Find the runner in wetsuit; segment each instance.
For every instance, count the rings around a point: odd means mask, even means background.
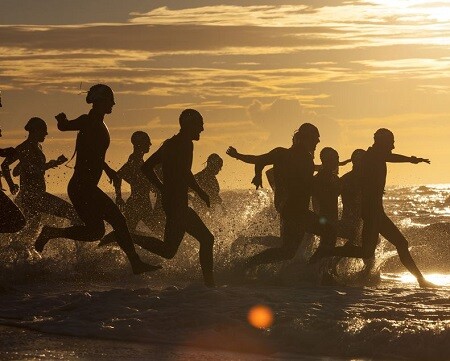
[[[328,147],[324,147],[320,153],[320,157],[322,165],[317,173],[314,177],[312,197],[314,212],[319,215],[322,223],[327,223],[332,224],[336,229],[338,224],[338,199],[341,192],[341,183],[338,175],[339,165],[339,155],[335,149]]]
[[[138,223],[141,219],[151,229],[153,222],[153,209],[150,197],[150,192],[154,191],[154,187],[144,175],[141,168],[144,163],[143,156],[148,153],[151,145],[150,137],[144,131],[137,131],[132,134],[131,141],[133,145],[133,153],[129,156],[128,160],[120,169],[117,173],[120,180],[115,186],[116,194],[116,203],[124,209],[124,214],[128,224],[129,228],[132,233],[136,228]],[[123,201],[121,193],[121,181],[122,179],[129,183],[131,188],[131,193],[126,202]]]
[[[210,203],[209,196],[197,183],[191,171],[193,156],[193,140],[200,140],[200,134],[203,130],[203,118],[197,110],[187,109],[181,113],[179,120],[181,129],[179,133],[167,140],[163,144],[143,165],[143,172],[148,178],[162,193],[162,203],[166,216],[164,242],[154,237],[149,237],[133,234],[133,241],[143,248],[166,259],[170,259],[174,257],[186,232],[198,240],[200,244],[199,256],[205,285],[209,287],[214,286],[213,269],[213,253],[214,237],[194,210],[188,206],[188,192],[189,188],[195,191],[209,208]],[[158,164],[162,164],[163,182],[156,175],[155,168]]]
[[[125,219],[116,205],[97,185],[104,170],[111,180],[117,181],[117,174],[105,163],[105,155],[110,143],[110,138],[108,129],[104,122],[105,115],[110,114],[115,103],[113,93],[110,87],[102,84],[98,84],[91,87],[87,94],[86,102],[93,105],[89,113],[69,121],[64,113],[57,114],[56,118],[58,122],[58,129],[62,131],[79,131],[76,142],[76,162],[74,172],[68,186],[68,194],[71,201],[84,225],[65,228],[59,228],[44,226],[35,243],[35,248],[38,252],[42,252],[46,244],[50,239],[59,238],[89,242],[98,240],[104,235],[105,229],[104,221],[108,222],[116,232],[118,243],[127,255],[135,274],[156,270],[161,267],[147,264],[141,261],[135,250]]]
[[[400,163],[407,162],[415,164],[423,162],[429,163],[429,159],[418,158],[413,156],[409,157],[391,153],[394,148],[394,136],[392,132],[387,129],[381,128],[375,133],[373,146],[368,149],[363,159],[361,172],[362,176],[362,216],[364,224],[362,234],[362,247],[347,244],[346,246],[330,248],[326,245],[321,244],[314,255],[310,259],[310,263],[316,262],[323,257],[334,256],[365,258],[369,258],[373,257],[378,240],[380,234],[395,246],[399,255],[401,262],[417,279],[420,286],[425,287],[433,285],[426,280],[416,265],[408,249],[408,242],[399,230],[385,213],[383,205],[383,196],[385,187],[387,172],[386,162]]]
[[[11,193],[14,194],[20,189],[15,201],[24,213],[27,221],[27,230],[34,231],[39,226],[42,214],[47,214],[52,215],[70,220],[73,224],[79,221],[75,210],[70,203],[46,191],[45,171],[49,169],[57,167],[68,160],[62,154],[58,159],[47,162],[40,143],[44,142],[47,132],[47,126],[44,120],[40,118],[34,117],[27,122],[25,128],[29,133],[28,138],[22,143],[16,147],[13,154],[6,158],[2,164],[2,170],[5,178],[9,185]],[[9,166],[17,160],[20,162],[13,171],[13,175],[20,175],[20,188],[13,182],[10,171]]]
[[[148,153],[151,145],[150,137],[144,131],[137,131],[132,134],[131,141],[133,145],[133,152],[129,157],[127,162],[117,172],[119,180],[115,185],[116,199],[116,204],[122,209],[128,225],[130,232],[134,232],[138,224],[141,219],[145,225],[151,229],[155,226],[156,222],[150,197],[150,191],[155,192],[155,188],[145,176],[141,169],[144,162],[143,158],[144,154]],[[131,193],[126,202],[123,200],[121,189],[122,179],[129,183],[131,188]],[[102,238],[99,247],[116,241],[112,232]]]
[[[246,264],[247,268],[261,264],[275,262],[290,259],[294,257],[305,232],[309,232],[320,235],[323,243],[333,247],[336,240],[335,228],[328,224],[321,224],[318,216],[309,210],[309,205],[312,189],[314,168],[313,155],[320,138],[318,129],[310,123],[303,123],[293,137],[293,145],[289,149],[278,147],[266,154],[257,156],[253,155],[244,155],[237,152],[235,148],[231,147],[227,150],[227,154],[236,159],[255,165],[260,169],[269,164],[274,164],[275,200],[275,206],[280,215],[280,231],[282,242],[282,247],[268,249],[250,258]]]
[[[20,210],[3,191],[0,186],[0,233],[14,233],[19,231],[25,226],[26,222],[24,216]],[[0,149],[0,157],[9,157],[15,155],[15,149],[11,147],[8,148]],[[0,137],[2,136],[1,129],[0,130]]]
[[[213,153],[208,156],[206,166],[203,170],[199,172],[194,176],[196,180],[199,185],[208,195],[210,199],[211,205],[217,204],[218,205],[222,205],[222,199],[220,196],[220,186],[216,177],[221,170],[223,165],[223,160],[217,153]],[[200,198],[194,196],[193,201],[193,208],[200,212],[205,211],[204,202],[199,199]]]

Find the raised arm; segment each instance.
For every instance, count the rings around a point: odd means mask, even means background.
[[[160,164],[162,161],[162,156],[164,144],[163,145],[145,161],[141,169],[142,169],[143,174],[148,178],[151,183],[161,191],[163,190],[163,184],[156,174],[154,169],[156,165]]]
[[[411,163],[415,164],[422,163],[422,162],[430,164],[430,160],[429,159],[414,157],[416,156],[410,156],[410,157],[398,154],[391,154],[387,157],[386,161],[388,162],[395,163]]]
[[[81,130],[86,121],[86,115],[82,115],[79,117],[73,120],[68,120],[66,114],[64,113],[59,113],[59,114],[55,116],[55,117],[57,121],[57,126],[60,131],[77,131]]]
[[[249,164],[254,164],[260,166],[258,167],[263,167],[270,164],[274,164],[277,158],[278,153],[277,148],[265,154],[259,155],[247,155],[239,153],[235,148],[230,146],[226,152],[231,157],[242,161]]]
[[[3,175],[9,186],[9,187],[11,194],[16,194],[19,189],[19,186],[13,182],[11,175],[11,172],[9,166],[13,163],[19,159],[19,152],[15,151],[17,152],[11,152],[8,157],[6,157],[1,166],[2,171]]]

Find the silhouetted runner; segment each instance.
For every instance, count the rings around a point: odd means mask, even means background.
[[[381,128],[374,135],[374,145],[368,149],[363,158],[361,173],[362,171],[362,217],[364,222],[362,234],[362,246],[348,245],[331,248],[327,245],[321,244],[309,262],[313,263],[324,257],[333,256],[364,258],[373,258],[377,242],[380,234],[395,246],[399,255],[401,262],[417,279],[421,287],[434,286],[423,278],[422,274],[416,265],[408,249],[408,242],[399,230],[385,213],[383,205],[383,196],[385,187],[387,172],[386,162],[400,163],[407,162],[415,164],[423,162],[430,163],[428,159],[407,156],[391,153],[394,148],[394,136],[392,132],[387,129]]]
[[[120,181],[115,184],[116,198],[116,204],[123,209],[125,217],[130,231],[132,232],[136,229],[138,222],[142,220],[147,227],[152,228],[154,222],[153,217],[153,209],[150,197],[150,191],[154,192],[155,188],[142,172],[142,167],[144,163],[143,156],[150,151],[151,141],[147,133],[141,131],[137,131],[132,134],[131,141],[133,145],[133,152],[129,157],[127,162],[121,167],[117,173]],[[125,203],[123,200],[121,190],[121,179],[130,184],[131,192],[129,197]]]
[[[246,155],[238,153],[236,149],[231,147],[227,150],[227,154],[246,163],[254,164],[260,169],[269,164],[274,164],[275,206],[280,215],[280,231],[282,242],[282,247],[268,249],[250,258],[244,266],[251,267],[264,263],[270,263],[293,258],[305,233],[308,232],[320,235],[323,243],[334,247],[336,239],[335,228],[328,224],[321,224],[318,216],[309,210],[309,205],[312,189],[314,168],[313,156],[320,137],[318,129],[310,123],[303,123],[293,137],[293,145],[289,149],[278,147],[264,155]],[[253,184],[259,181],[254,179]]]
[[[213,153],[208,156],[205,168],[194,176],[198,184],[209,196],[211,205],[222,205],[222,199],[220,196],[220,188],[219,183],[216,177],[221,170],[223,165],[223,160],[217,153]],[[201,212],[205,211],[204,202],[197,197],[193,197],[193,208]]]
[[[341,184],[342,216],[338,228],[338,236],[348,240],[347,244],[360,246],[361,244],[363,222],[361,214],[362,190],[362,176],[361,172],[362,160],[366,150],[361,149],[357,149],[351,154],[352,170],[341,177]],[[370,276],[374,268],[375,262],[375,256],[368,258],[364,258],[363,260],[365,267],[361,275],[364,277]],[[381,239],[378,236],[377,245]]]
[[[338,175],[339,165],[339,155],[337,151],[329,147],[324,147],[320,153],[320,157],[322,164],[314,178],[313,185],[312,199],[314,212],[320,216],[320,221],[323,223],[328,223],[337,228],[339,218],[338,215],[338,199],[341,192],[341,183]]]
[[[363,149],[357,149],[351,154],[352,170],[345,174],[341,178],[341,189],[342,211],[342,215],[340,223],[341,235],[352,243],[356,245],[360,244],[361,233],[362,229],[361,204],[362,200],[362,162],[365,152]]]
[[[186,232],[198,240],[200,244],[199,256],[205,285],[209,287],[214,286],[213,267],[213,253],[214,237],[195,211],[188,206],[188,192],[189,188],[195,191],[209,208],[210,203],[209,196],[197,183],[191,170],[193,155],[193,140],[200,140],[200,134],[203,130],[203,119],[200,113],[193,109],[186,109],[179,116],[180,132],[164,142],[162,146],[144,163],[143,172],[148,178],[162,193],[162,203],[166,216],[164,242],[154,237],[133,234],[133,241],[143,248],[166,259],[170,259],[174,257]],[[158,164],[162,164],[163,183],[155,173],[155,168]]]
[[[3,189],[0,189],[0,233],[14,233],[19,231],[25,226],[26,222],[24,216],[20,210],[8,196],[4,193]],[[0,149],[0,157],[9,157],[15,155],[15,149],[11,147],[8,148]],[[2,137],[2,133],[0,128],[0,137]]]
[[[11,193],[14,194],[19,190],[15,202],[21,209],[25,216],[27,224],[27,230],[35,232],[40,223],[42,213],[68,219],[73,224],[79,221],[76,211],[70,203],[46,191],[45,173],[47,169],[58,167],[68,159],[62,154],[58,159],[47,161],[42,149],[41,143],[44,142],[47,135],[47,126],[45,121],[40,118],[34,117],[29,120],[25,126],[25,130],[29,132],[27,139],[22,143],[16,147],[14,152],[3,161],[2,165],[2,169],[5,179],[9,185]],[[20,187],[15,184],[12,179],[9,166],[19,159],[19,164],[13,169],[13,176],[20,176]]]
[[[91,87],[87,94],[86,102],[93,105],[89,113],[69,121],[64,113],[60,113],[56,117],[58,124],[58,129],[62,131],[79,131],[76,142],[76,162],[74,172],[68,186],[68,195],[80,218],[84,222],[84,226],[74,226],[67,228],[59,228],[44,226],[35,243],[35,249],[41,253],[49,239],[58,238],[89,242],[98,240],[104,235],[105,229],[104,220],[108,222],[116,232],[119,245],[125,252],[131,264],[134,274],[157,270],[160,266],[149,265],[141,261],[135,250],[125,219],[119,209],[109,197],[98,187],[98,183],[104,170],[111,180],[117,181],[117,174],[105,162],[105,155],[110,143],[109,131],[104,122],[104,115],[112,113],[112,108],[115,104],[113,92],[109,86],[98,84]]]

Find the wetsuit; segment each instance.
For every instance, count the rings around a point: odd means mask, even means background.
[[[70,203],[58,197],[46,192],[45,171],[51,167],[51,164],[46,162],[46,158],[43,152],[40,144],[26,140],[15,148],[15,156],[5,159],[9,164],[18,159],[21,163],[16,167],[20,168],[20,189],[16,198],[16,202],[23,212],[28,222],[38,224],[42,213],[48,214],[68,219],[74,224],[78,219],[75,209]],[[9,172],[5,172],[6,176],[10,178]]]
[[[25,225],[25,218],[20,210],[3,191],[4,190],[0,189],[0,233],[14,233],[20,231]],[[10,154],[4,149],[0,149],[0,156],[5,157]]]
[[[104,235],[105,229],[104,221],[108,222],[116,232],[116,239],[118,243],[130,259],[138,259],[128,230],[125,218],[112,200],[97,185],[104,170],[110,169],[105,162],[105,155],[110,143],[110,138],[108,129],[103,121],[104,116],[92,110],[87,115],[83,115],[72,121],[66,120],[58,121],[58,129],[62,131],[79,131],[76,142],[76,162],[73,175],[68,185],[68,194],[80,219],[84,222],[84,226],[74,226],[62,229],[61,237],[82,241],[96,241]]]
[[[282,247],[268,249],[252,257],[248,262],[248,267],[263,263],[268,263],[293,258],[306,231],[307,232],[320,235],[322,244],[334,246],[336,238],[335,228],[329,224],[321,224],[319,216],[309,210],[309,205],[313,184],[314,165],[312,156],[307,150],[300,146],[288,148],[276,148],[265,155],[257,156],[256,167],[273,164],[275,197],[274,198],[275,206],[280,215],[280,233],[282,241]]]
[[[188,206],[188,193],[189,187],[198,186],[191,171],[193,156],[193,141],[179,133],[166,141],[143,165],[144,173],[152,171],[156,165],[162,164],[163,183],[162,198],[162,204],[166,217],[166,221],[164,233],[164,241],[155,238],[138,235],[133,235],[134,242],[145,249],[162,257],[169,259],[174,257],[186,232],[195,238],[200,242],[200,262],[206,283],[212,282],[213,258],[213,249],[214,237],[195,211]]]
[[[154,221],[152,204],[150,198],[150,191],[154,192],[154,187],[145,176],[142,172],[141,168],[144,163],[142,156],[133,154],[132,153],[129,157],[127,162],[122,166],[118,172],[118,176],[130,184],[131,189],[131,193],[125,204],[124,213],[126,219],[130,230],[133,231],[136,229],[138,223],[142,220],[147,227],[152,228]]]

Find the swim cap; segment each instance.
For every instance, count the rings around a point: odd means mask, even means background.
[[[300,139],[308,138],[314,136],[319,136],[319,131],[317,127],[310,123],[303,123],[299,128],[294,134],[292,140],[293,144],[295,145],[299,143]]]
[[[38,117],[32,117],[27,123],[24,128],[25,130],[30,132],[38,130],[47,130],[47,126],[45,121],[42,119]]]
[[[136,146],[137,144],[141,144],[145,142],[147,143],[151,143],[149,135],[146,132],[142,131],[137,131],[133,133],[131,137],[131,143]]]
[[[86,97],[86,103],[91,104],[99,100],[112,100],[114,103],[114,94],[112,90],[109,86],[102,84],[97,84],[93,86],[89,89],[89,90]]]
[[[394,134],[389,130],[385,128],[381,128],[377,130],[374,135],[374,140],[376,141],[389,139],[389,140],[394,138]]]
[[[183,110],[179,117],[179,123],[182,129],[183,128],[188,127],[194,122],[202,122],[203,118],[201,114],[197,111],[193,109],[186,109],[184,110]]]
[[[357,149],[353,151],[351,157],[352,162],[354,162],[362,158],[362,157],[365,153],[365,150],[363,149]]]
[[[218,154],[214,153],[213,153],[208,156],[207,161],[208,164],[215,164],[221,166],[223,165],[223,160]]]
[[[338,152],[334,149],[330,147],[326,147],[322,149],[320,153],[320,158],[322,162],[328,160],[329,158],[334,156],[335,157],[339,158]]]

